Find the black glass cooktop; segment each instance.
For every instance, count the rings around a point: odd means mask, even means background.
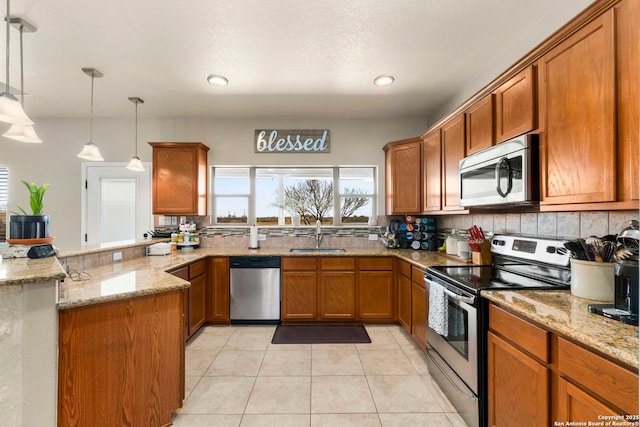
[[[479,266],[435,266],[427,269],[427,273],[441,280],[476,294],[482,290],[507,289],[561,289],[570,287],[569,274],[565,270],[557,271],[543,271],[540,275],[540,267],[535,267],[531,269],[529,264],[513,264],[507,267]]]

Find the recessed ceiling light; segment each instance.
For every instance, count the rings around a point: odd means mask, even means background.
[[[220,87],[226,86],[229,82],[227,78],[223,76],[214,74],[210,74],[207,78],[208,83],[213,86]]]
[[[375,86],[382,87],[386,87],[391,85],[395,82],[395,78],[393,75],[389,74],[383,74],[376,77],[373,82]]]

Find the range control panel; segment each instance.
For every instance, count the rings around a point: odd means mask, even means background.
[[[511,235],[496,235],[492,238],[491,245],[491,252],[496,254],[520,258],[527,260],[532,260],[554,265],[563,266],[568,266],[570,263],[570,253],[563,245],[566,240],[561,240],[530,237]]]

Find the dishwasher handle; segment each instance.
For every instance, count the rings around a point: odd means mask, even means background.
[[[277,256],[229,256],[229,262],[230,268],[247,268],[251,269],[260,268],[280,268],[281,264],[281,259]]]

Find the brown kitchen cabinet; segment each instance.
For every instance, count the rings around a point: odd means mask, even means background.
[[[385,185],[386,199],[386,211],[388,215],[420,213],[422,209],[422,176],[421,167],[422,159],[421,155],[422,143],[421,138],[412,138],[403,140],[391,142],[385,145],[384,149],[385,153],[386,181]]]
[[[494,145],[495,143],[494,118],[494,107],[495,103],[493,93],[485,96],[466,109],[464,113],[465,117],[466,133],[466,156]]]
[[[397,264],[398,266],[398,272],[397,276],[398,280],[398,320],[402,327],[411,335],[412,315],[412,293],[411,270],[411,264],[400,259]]]
[[[281,304],[281,316],[283,321],[292,320],[315,320],[317,316],[317,257],[283,257],[281,260],[281,285],[282,289]]]
[[[213,323],[221,323],[226,324],[230,323],[229,300],[230,296],[229,261],[229,257],[211,257],[209,260],[209,268],[210,276],[206,294],[206,304],[205,308],[207,321]]]
[[[358,318],[366,320],[384,320],[391,321],[396,318],[396,304],[393,267],[393,258],[389,257],[358,257],[357,293],[358,297]]]
[[[356,289],[355,278],[355,258],[351,257],[328,257],[319,259],[318,302],[318,318],[324,320],[352,320],[356,318],[356,300],[355,293]]]
[[[549,331],[531,321],[491,303],[489,307],[489,324],[487,357],[488,363],[488,418],[490,426],[515,425],[552,425],[551,420],[564,421],[599,422],[602,415],[637,415],[638,393],[638,370],[613,361],[565,337]]]
[[[465,157],[465,114],[460,114],[441,127],[442,154],[442,210],[447,211],[454,211],[463,209],[459,206],[460,192],[459,167],[459,161]]]
[[[59,311],[58,404],[58,426],[82,426],[171,425],[171,414],[181,407],[184,396],[185,358],[183,311],[184,295],[181,289],[155,294],[68,309]]]
[[[550,400],[549,395],[551,390],[549,362],[549,333],[538,327],[491,304],[489,316],[490,328],[487,340],[488,390],[488,426],[521,425],[550,425]]]
[[[207,215],[208,175],[208,164],[207,153],[210,148],[201,143],[171,142],[148,142],[153,148],[153,181],[152,185],[153,201],[153,214],[176,215]]]
[[[438,128],[423,135],[423,149],[422,153],[423,157],[423,194],[422,199],[423,203],[422,212],[436,212],[442,210],[442,158],[441,135],[440,129]]]
[[[502,142],[527,133],[533,131],[536,126],[536,111],[534,74],[533,66],[529,65],[502,84],[495,91],[495,130],[496,134],[495,138],[497,143]]]
[[[426,325],[428,312],[427,303],[427,292],[425,287],[424,278],[425,271],[413,266],[412,267],[411,315],[412,319],[411,324],[411,334],[414,340],[422,350],[426,350],[427,341],[426,338]]]
[[[188,266],[190,286],[187,293],[188,297],[188,337],[190,337],[205,323],[205,307],[206,301],[205,297],[207,281],[206,268],[206,259],[194,262]]]

